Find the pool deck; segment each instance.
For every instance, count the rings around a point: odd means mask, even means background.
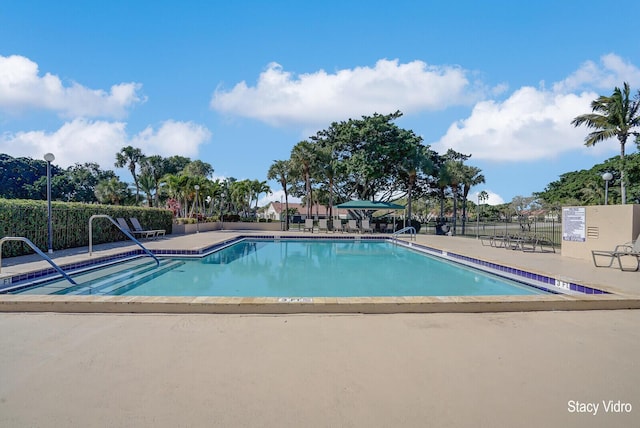
[[[557,311],[553,310],[499,313],[291,314],[175,314],[18,312],[0,312],[0,426],[15,427],[253,427],[497,427],[640,427],[640,310],[603,310]],[[472,239],[427,236],[418,238],[425,245],[550,273],[619,291],[632,300],[637,294],[640,273],[593,267],[587,262],[563,259],[557,254],[526,254],[482,246]],[[197,249],[214,239],[227,240],[234,232],[169,238],[149,243],[149,247]],[[27,258],[3,260],[3,270],[41,269],[43,262]],[[86,258],[86,250],[55,253],[56,262]],[[100,246],[99,254],[121,252],[126,246]],[[575,412],[588,404],[591,412]]]
[[[321,296],[310,299],[251,297],[155,297],[133,296],[74,296],[0,295],[0,312],[24,311],[88,312],[194,313],[388,313],[411,312],[488,312],[556,310],[640,309],[640,272],[624,272],[616,268],[596,268],[592,262],[564,257],[557,252],[526,252],[486,246],[476,239],[428,235],[417,235],[416,243],[431,248],[550,277],[590,287],[610,293],[593,295],[584,293],[527,296],[459,296],[427,297],[421,296],[391,297],[326,298]],[[200,250],[240,236],[308,236],[330,238],[335,235],[328,233],[230,231],[215,231],[189,235],[173,236],[143,242],[150,250]],[[76,263],[139,249],[129,241],[94,246],[92,256],[88,256],[88,247],[55,252],[52,258],[59,265]],[[36,255],[3,259],[0,278],[48,268],[48,264]],[[335,237],[346,237],[345,233]],[[411,242],[407,236],[404,241]]]

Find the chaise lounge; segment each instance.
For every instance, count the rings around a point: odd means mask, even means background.
[[[137,218],[133,217],[129,219],[134,228],[135,232],[140,233],[146,233],[150,232],[152,233],[151,237],[156,238],[160,236],[165,236],[166,232],[164,229],[153,229],[145,230],[141,225]]]
[[[117,222],[121,229],[129,233],[137,238],[150,238],[155,236],[155,232],[146,230],[138,231],[131,229],[128,224],[124,218],[116,218]]]
[[[368,233],[373,233],[373,230],[371,226],[370,225],[370,221],[367,219],[363,219],[361,222],[361,233],[370,232]]]
[[[313,219],[305,219],[305,222],[303,231],[307,231],[308,229],[312,234],[314,228]]]
[[[319,222],[318,227],[319,231],[325,231],[325,233],[328,233],[329,227],[328,229],[328,224],[327,219],[319,219]]]
[[[633,241],[623,244],[617,245],[613,251],[601,250],[592,250],[592,258],[596,267],[611,267],[614,261],[617,260],[619,268],[623,271],[636,271],[640,270],[640,235]],[[631,265],[631,267],[625,266],[622,262],[623,257],[630,257],[635,259],[635,266]],[[604,258],[608,260],[608,264],[598,264],[598,259],[601,259]]]
[[[346,232],[352,232],[356,233],[359,232],[359,229],[357,225],[356,220],[348,220],[348,222],[346,228]]]

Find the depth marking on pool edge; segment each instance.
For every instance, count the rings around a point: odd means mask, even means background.
[[[284,303],[313,303],[313,299],[308,297],[300,298],[283,297],[278,299],[279,302]]]

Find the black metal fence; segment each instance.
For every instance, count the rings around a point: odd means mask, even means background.
[[[421,233],[432,234],[441,234],[445,233],[457,236],[462,236],[475,238],[485,236],[503,235],[534,234],[545,238],[552,242],[556,246],[560,246],[562,237],[562,225],[560,221],[552,220],[535,220],[519,221],[515,220],[481,221],[474,220],[465,222],[463,228],[463,223],[459,220],[455,222],[455,232],[454,229],[454,222],[449,219],[442,221],[433,221],[422,225]]]

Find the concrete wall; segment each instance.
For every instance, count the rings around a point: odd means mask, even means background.
[[[640,231],[640,204],[628,204],[626,205],[607,205],[585,206],[585,242],[579,242],[562,240],[561,253],[564,256],[592,261],[591,250],[613,250],[616,245],[632,241],[637,238]],[[563,221],[563,232],[566,225]],[[574,207],[562,207],[566,208],[576,208]]]
[[[205,222],[207,223],[193,224],[174,224],[172,228],[172,234],[177,235],[192,234],[199,230],[201,232],[225,229],[226,230],[249,230],[272,231],[281,231],[281,222],[223,222]]]

